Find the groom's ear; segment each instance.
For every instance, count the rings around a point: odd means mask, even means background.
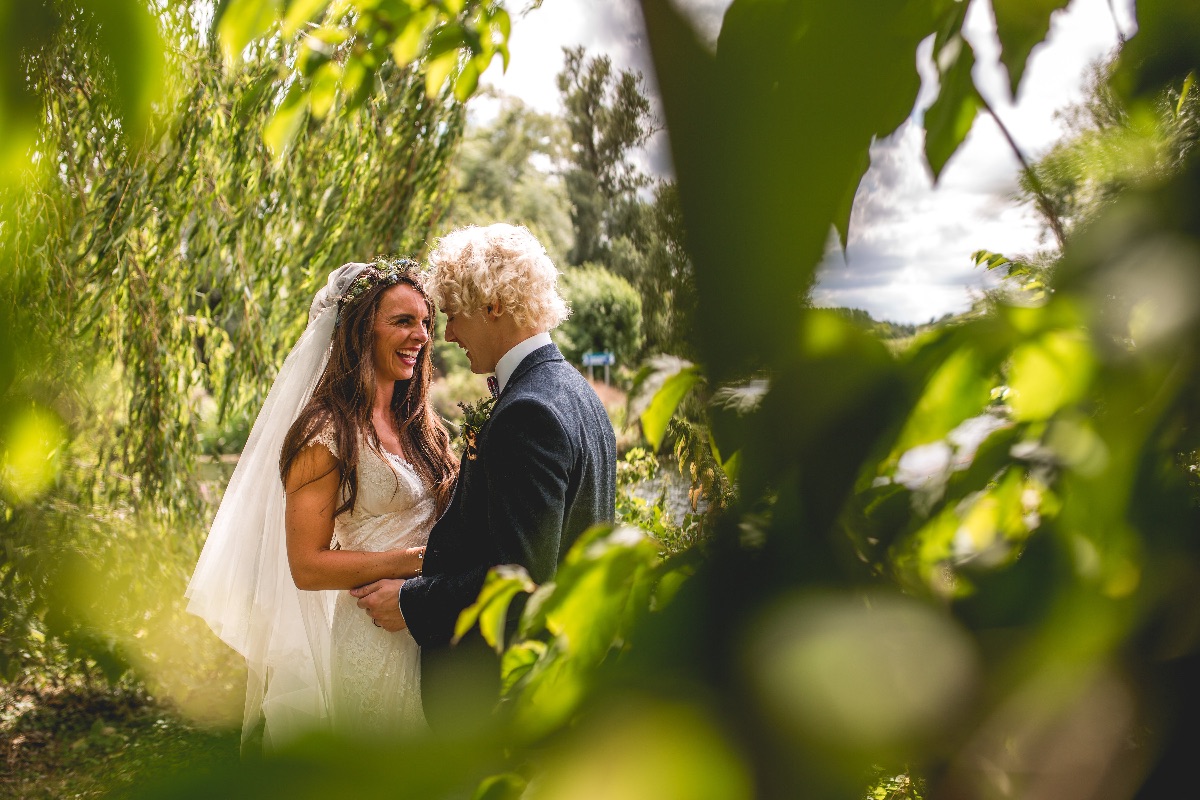
[[[498,301],[495,301],[486,306],[485,312],[494,319],[497,319],[503,315],[504,311],[502,304]]]

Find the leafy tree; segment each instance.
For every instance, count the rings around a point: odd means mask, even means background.
[[[1200,102],[1191,82],[1164,88],[1154,104],[1152,113],[1135,116],[1111,85],[1116,58],[1093,65],[1085,99],[1062,113],[1068,134],[1022,176],[1022,197],[1045,217],[1046,212],[1035,200],[1039,189],[1068,235],[1087,224],[1130,188],[1156,182],[1177,173],[1200,138]]]
[[[274,83],[293,52],[279,40],[259,50],[236,70],[226,68],[214,43],[208,45],[186,7],[158,20],[174,47],[167,57],[166,100],[146,123],[147,141],[134,140],[112,98],[113,69],[91,26],[99,24],[84,11],[69,11],[45,49],[31,52],[30,95],[42,98],[44,120],[23,187],[4,192],[0,231],[0,326],[13,346],[0,355],[0,508],[0,572],[7,587],[0,608],[4,630],[0,668],[18,669],[37,636],[92,644],[78,652],[110,658],[111,646],[96,643],[79,614],[49,613],[72,582],[59,571],[70,551],[95,556],[111,533],[81,519],[119,520],[134,513],[203,525],[205,485],[197,478],[197,452],[213,423],[203,416],[241,419],[256,412],[279,364],[304,325],[309,299],[334,265],[390,252],[420,254],[448,199],[448,164],[463,125],[463,107],[449,93],[430,99],[424,78],[413,67],[380,66],[377,76],[382,91],[373,103],[298,129],[282,166],[263,140],[276,110]],[[147,522],[149,552],[190,552],[171,543],[168,527]],[[177,582],[191,569],[176,558],[161,558]]]
[[[495,120],[485,125],[469,128],[455,164],[457,190],[445,224],[447,228],[470,224],[486,225],[495,222],[516,222],[529,228],[546,247],[556,264],[564,264],[573,238],[568,202],[562,182],[554,173],[562,153],[564,132],[557,117],[530,110],[520,99],[505,96],[500,99],[500,110]]]
[[[564,48],[565,64],[557,79],[565,110],[565,119],[571,142],[567,157],[570,166],[564,175],[575,234],[575,244],[569,258],[572,265],[587,262],[608,263],[607,253],[612,239],[620,234],[617,223],[623,213],[628,214],[630,205],[636,205],[635,192],[649,181],[629,160],[630,152],[645,143],[655,130],[649,102],[643,93],[641,75],[626,69],[615,75],[608,56],[588,57],[582,47]]]
[[[570,304],[572,311],[571,316],[555,331],[556,340],[568,361],[580,365],[584,353],[598,351],[614,352],[619,365],[632,366],[642,346],[641,324],[642,320],[641,298],[633,286],[623,279],[596,265],[583,265],[565,271],[562,278],[564,295]]]
[[[662,352],[688,357],[695,351],[694,325],[697,300],[693,267],[686,249],[686,234],[678,190],[675,184],[667,182],[656,187],[653,203],[644,219],[643,259],[640,267],[630,279],[638,288],[643,299],[643,327],[646,339],[645,352]]]
[[[1054,292],[1040,306],[1006,306],[920,338],[900,356],[837,313],[811,308],[802,300],[866,166],[870,143],[910,116],[919,90],[916,49],[933,36],[935,61],[958,77],[942,81],[937,102],[954,113],[925,115],[931,162],[948,158],[971,127],[979,104],[961,31],[967,5],[945,0],[899,4],[734,2],[713,53],[668,0],[642,2],[667,116],[698,309],[697,362],[658,370],[661,381],[640,416],[659,442],[682,398],[702,383],[714,388],[709,448],[738,487],[706,546],[663,558],[660,545],[636,530],[593,530],[567,555],[555,581],[536,588],[518,569],[496,569],[458,627],[478,626],[500,654],[504,697],[494,727],[449,743],[430,739],[374,759],[369,744],[316,740],[282,760],[255,761],[182,781],[177,796],[221,795],[250,785],[263,797],[292,797],[317,785],[362,793],[395,791],[398,758],[406,787],[421,796],[577,797],[602,785],[621,797],[861,798],[868,777],[908,765],[926,781],[894,780],[876,790],[955,798],[1066,792],[1081,798],[1167,796],[1193,781],[1193,724],[1200,711],[1200,648],[1193,623],[1200,569],[1200,504],[1185,455],[1200,451],[1200,302],[1199,161],[1187,153],[1175,172],[1130,190],[1067,238]],[[1134,120],[1152,113],[1164,86],[1183,92],[1200,61],[1200,8],[1168,0],[1138,3],[1139,31],[1123,52],[1113,82]],[[991,0],[1004,64],[1016,90],[1029,52],[1045,35],[1060,1]],[[504,630],[508,602],[532,591],[515,631]]]

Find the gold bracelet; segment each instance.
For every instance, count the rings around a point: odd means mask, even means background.
[[[418,560],[418,564],[415,575],[417,577],[421,577],[423,573],[423,560],[425,552],[425,546],[419,549],[417,554]]]

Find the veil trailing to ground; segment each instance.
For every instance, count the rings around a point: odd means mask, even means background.
[[[264,720],[263,745],[266,750],[303,731],[327,727],[329,714],[330,628],[335,592],[300,591],[294,585],[287,562],[285,527],[285,494],[278,465],[285,437],[314,390],[328,362],[340,299],[368,264],[351,262],[334,271],[311,305],[308,325],[285,361],[258,416],[232,476],[187,589],[188,611],[203,618],[220,638],[247,659],[247,687],[242,739],[244,745]]]

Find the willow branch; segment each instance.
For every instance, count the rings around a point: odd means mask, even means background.
[[[1114,0],[1108,0],[1107,4],[1118,36],[1119,43],[1123,46],[1127,40],[1126,34],[1124,32],[1115,10]]]
[[[1055,237],[1058,246],[1061,251],[1065,245],[1065,234],[1061,220],[1044,189],[1042,184],[1035,171],[1023,154],[1011,133],[988,102],[982,96],[977,94],[978,99],[984,109],[996,123],[1011,149],[1019,161],[1035,196],[1036,203],[1046,219]]]

